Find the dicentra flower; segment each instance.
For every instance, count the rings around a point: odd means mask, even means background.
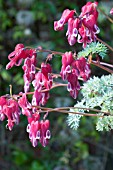
[[[6,126],[7,128],[8,126],[9,130],[13,130],[12,129],[15,123],[17,126],[19,124],[20,116],[21,113],[19,107],[18,102],[13,99],[8,99],[7,102],[3,107],[3,112],[5,116],[6,118],[7,116],[8,121],[7,119],[8,122]]]
[[[19,98],[18,102],[19,106],[22,110],[22,114],[28,116],[26,117],[31,116],[32,112],[32,107],[27,98],[26,94],[25,93],[21,93],[22,95],[23,96]]]
[[[67,78],[67,76],[70,72],[71,74],[71,64],[76,60],[74,60],[72,52],[65,52],[63,56],[62,54],[62,65],[61,72],[60,73],[63,80],[66,80]]]
[[[82,80],[87,81],[90,77],[91,72],[90,67],[91,66],[87,63],[85,58],[83,57],[79,58],[81,59],[76,60],[76,66],[79,72],[79,75],[84,79]]]
[[[68,29],[66,35],[67,37],[68,35],[68,42],[71,46],[75,44],[77,41],[78,30],[80,25],[80,20],[77,18],[73,19],[75,18],[70,18],[68,21]]]
[[[13,67],[14,65],[19,66],[22,62],[22,60],[26,58],[26,51],[23,44],[17,44],[14,51],[8,55],[8,59],[11,61],[7,64],[6,69],[9,69]]]
[[[67,80],[68,82],[67,90],[69,91],[71,96],[74,98],[76,98],[78,94],[78,92],[80,89],[80,85],[78,79],[78,77],[82,77],[84,81],[87,81],[89,78],[91,73],[90,69],[90,65],[89,65],[84,57],[82,57],[78,59],[75,60],[73,56],[72,52],[67,52],[62,55],[62,66],[61,71],[60,73],[63,80]]]
[[[34,80],[36,71],[36,62],[37,64],[36,58],[36,54],[35,50],[31,50],[33,51],[30,51],[29,57],[26,58],[24,64],[22,68],[23,68],[24,72],[24,77],[23,75],[24,81],[24,89],[25,93],[29,91],[30,87],[30,83]]]
[[[48,143],[49,138],[50,140],[51,134],[49,129],[50,125],[50,121],[48,120],[41,120],[40,125],[40,130],[38,134],[37,134],[40,142],[44,148]]]
[[[4,105],[7,105],[7,101],[5,97],[1,96],[0,99],[0,119],[2,122],[5,118],[5,115],[3,109]]]
[[[74,16],[75,11],[70,11],[69,9],[69,12],[65,10],[62,15],[61,19],[59,21],[55,21],[54,24],[54,29],[55,31],[59,31],[63,30],[64,25],[68,22],[68,29],[66,35],[68,37],[68,41],[71,46],[75,44],[76,42],[81,43],[83,43],[83,47],[84,49],[87,45],[88,44],[92,42],[92,41],[96,41],[96,34],[98,34],[100,30],[99,29],[97,25],[98,12],[96,8],[97,8],[98,3],[97,2],[91,3],[93,2],[88,2],[87,4],[82,7],[81,14],[78,16]]]
[[[50,124],[49,120],[43,120],[39,121],[40,117],[39,113],[37,113],[33,114],[30,118],[29,116],[28,119],[29,124],[27,126],[27,131],[29,134],[29,138],[33,146],[36,147],[38,143],[39,140],[41,144],[43,144],[41,145],[45,147],[48,143],[48,139],[49,140],[51,136],[49,128]]]
[[[44,92],[40,92],[37,90],[35,90],[33,95],[32,98],[32,105],[37,106],[45,105],[47,102],[49,98],[49,92],[48,91]]]
[[[40,123],[37,119],[37,121],[35,121],[34,120],[30,122],[27,126],[27,131],[29,134],[29,138],[34,148],[35,147],[36,147],[38,143],[38,139],[39,139],[38,135],[40,128]]]
[[[41,71],[39,71],[39,72],[35,74],[35,78],[33,82],[32,82],[35,89],[36,90],[40,91],[44,89],[50,90],[49,89],[51,88],[53,80],[51,73],[52,73],[52,69],[50,65],[51,64],[47,64],[43,63],[41,65]]]
[[[63,12],[61,17],[59,21],[54,21],[54,29],[55,31],[62,30],[63,30],[64,26],[68,21],[69,18],[73,18],[75,11],[76,10],[72,10],[66,9],[67,10],[63,10],[65,11]]]

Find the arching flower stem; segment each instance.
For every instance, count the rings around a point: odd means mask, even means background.
[[[101,116],[97,114],[86,113],[76,112],[72,112],[68,109],[78,109],[89,110],[95,112],[102,113],[108,115],[110,115],[110,112],[106,112],[96,109],[89,108],[79,107],[66,107],[54,108],[50,108],[38,106],[32,106],[40,109],[41,109],[42,112],[48,112],[46,111],[51,112],[55,111],[58,112],[63,112],[68,113],[79,114],[79,113],[84,115],[87,116],[91,116],[96,115]]]
[[[58,112],[67,114],[72,113],[73,114],[77,114],[85,116],[96,117],[104,117],[104,116],[97,114],[86,113],[78,112],[74,112],[65,110],[61,110],[58,108],[54,108],[56,109],[46,109],[48,110],[44,109],[44,110],[41,109],[40,113],[43,112],[41,113],[48,112]]]
[[[104,70],[105,70],[110,73],[113,74],[113,70],[110,69],[101,65],[102,64],[95,62],[97,61],[91,61],[91,64],[96,66]]]

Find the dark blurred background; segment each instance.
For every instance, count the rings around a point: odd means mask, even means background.
[[[49,113],[49,118],[51,122],[51,129],[52,137],[47,147],[43,148],[40,144],[35,148],[33,148],[30,142],[26,130],[27,122],[26,118],[21,116],[21,121],[19,125],[14,127],[12,131],[7,130],[5,126],[7,122],[0,122],[0,170],[76,170],[113,170],[113,132],[102,132],[100,133],[95,130],[95,126],[96,118],[82,118],[79,129],[75,131],[69,128],[66,123],[66,114],[56,113]],[[79,14],[81,7],[88,1],[72,0],[63,1],[59,0],[55,1],[49,0],[0,0],[0,96],[9,93],[9,84],[13,84],[13,91],[16,95],[19,91],[23,91],[23,72],[21,67],[15,67],[10,70],[6,71],[5,67],[8,62],[7,55],[13,51],[16,44],[22,43],[26,46],[37,47],[39,45],[46,49],[57,50],[63,52],[71,50],[72,51],[77,52],[82,49],[80,45],[77,44],[72,47],[70,47],[65,36],[66,30],[59,32],[55,32],[53,28],[53,21],[59,19],[63,10],[67,8],[72,9],[76,9]],[[72,106],[77,102],[71,98],[65,88],[57,88],[50,91],[51,97],[48,102],[47,106],[51,107]],[[101,31],[98,37],[106,41],[109,45],[113,46],[113,41],[112,36],[113,30],[113,26],[106,18],[103,14],[99,14],[98,24]],[[109,15],[109,11],[113,6],[113,0],[100,0],[99,3],[100,8]],[[61,64],[61,58],[55,57],[52,62],[53,71],[56,73],[60,72]],[[92,75],[100,76],[103,74],[107,74],[107,72],[103,72],[99,69],[92,67]],[[47,54],[43,53],[38,55],[38,64],[39,64],[46,59]],[[109,50],[105,61],[113,63],[112,54]],[[79,100],[81,97],[79,94]]]

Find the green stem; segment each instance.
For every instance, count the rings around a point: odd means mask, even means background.
[[[113,24],[113,20],[101,9],[98,7],[98,10],[104,15],[105,15],[108,20]]]
[[[13,96],[12,93],[12,85],[9,85],[10,89],[10,96],[12,97]]]

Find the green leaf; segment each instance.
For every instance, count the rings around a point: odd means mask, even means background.
[[[11,81],[11,76],[8,71],[7,72],[4,68],[1,72],[1,77],[6,81]]]
[[[14,157],[13,161],[18,165],[22,165],[26,162],[28,161],[28,155],[25,153],[19,150],[15,150],[13,153],[13,157]]]
[[[41,170],[45,170],[44,166],[42,165],[40,164],[42,163],[37,162],[39,161],[34,160],[31,165],[30,170],[38,170],[36,169]]]
[[[95,43],[97,42],[92,42],[91,44],[87,45],[87,47],[83,50],[78,53],[78,58],[82,57],[80,56],[86,57],[90,55],[88,54],[92,54],[90,53],[95,54],[97,54],[95,53],[100,54],[98,55],[102,57],[102,60],[106,55],[108,49],[107,48],[105,45],[99,42]]]

